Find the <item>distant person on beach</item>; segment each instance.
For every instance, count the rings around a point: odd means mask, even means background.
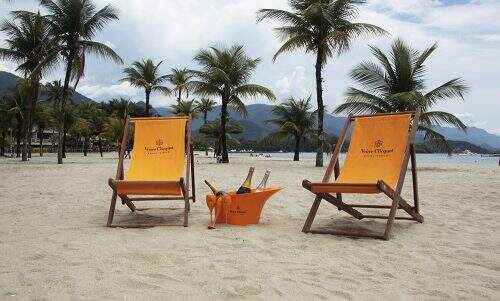
[[[130,145],[127,145],[126,149],[126,153],[124,158],[129,158],[130,160],[131,156],[131,151],[132,149]]]

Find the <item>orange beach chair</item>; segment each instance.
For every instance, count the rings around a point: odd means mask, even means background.
[[[377,238],[388,240],[395,219],[413,220],[422,223],[424,218],[419,214],[419,206],[416,167],[415,140],[420,114],[420,110],[409,112],[353,116],[349,116],[342,131],[333,153],[322,182],[313,183],[305,179],[302,184],[304,188],[312,192],[316,196],[302,231],[306,233],[314,233]],[[358,219],[372,218],[379,219],[388,219],[384,233],[378,233],[346,230],[311,230],[311,226],[318,210],[321,200],[325,200],[350,215]],[[358,204],[348,204],[343,202],[342,197],[343,193],[356,194],[370,194],[383,193],[392,200],[392,205]],[[401,193],[410,156],[413,182],[413,192],[414,202],[412,206],[401,197]],[[339,164],[338,157],[351,123],[354,123],[351,139],[343,167],[339,171]],[[355,208],[390,209],[388,216],[382,215],[370,215],[360,212]],[[409,216],[400,217],[395,215],[398,209],[404,210]],[[329,182],[333,173],[335,177],[335,183]]]
[[[113,191],[107,224],[108,227],[143,227],[172,225],[163,223],[151,224],[113,224],[113,219],[117,196],[121,199],[122,203],[127,205],[131,211],[142,210],[135,207],[134,202],[143,201],[172,200],[184,200],[184,219],[183,226],[188,227],[188,214],[190,207],[189,199],[195,200],[194,168],[190,126],[191,117],[160,117],[156,118],[127,118],[119,156],[116,178],[107,180]],[[134,125],[134,144],[131,161],[127,174],[124,176],[124,155],[128,137],[129,124]],[[192,184],[191,193],[189,188],[190,180]]]

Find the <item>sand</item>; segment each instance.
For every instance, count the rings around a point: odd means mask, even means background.
[[[108,153],[103,159],[92,153],[87,159],[80,154],[70,154],[64,165],[56,165],[53,155],[42,158],[35,156],[28,164],[5,158],[0,158],[0,300],[97,300],[173,300],[254,299],[319,300],[323,299],[354,300],[443,300],[454,299],[477,300],[500,300],[500,167],[494,166],[427,164],[419,168],[421,211],[426,220],[423,224],[404,221],[396,221],[390,241],[303,234],[301,229],[313,197],[299,185],[304,178],[319,180],[325,169],[314,168],[312,160],[298,163],[261,158],[233,158],[230,165],[218,165],[200,155],[196,158],[197,193],[198,201],[192,207],[189,227],[160,227],[145,229],[111,229],[105,227],[111,193],[106,180],[115,174],[116,153]],[[267,202],[260,225],[238,227],[221,225],[215,230],[206,230],[209,217],[204,198],[208,190],[201,182],[208,178],[227,187],[238,187],[250,165],[257,167],[255,177],[260,179],[266,168],[272,169],[270,184],[286,187]],[[350,222],[349,218],[328,204],[322,204],[314,227],[329,228]],[[163,218],[182,223],[182,210],[148,212]],[[131,214],[127,207],[119,204],[116,221],[148,217]],[[387,200],[381,197],[357,196],[347,200]],[[382,221],[369,221],[359,224],[382,229]],[[405,185],[404,196],[411,201],[410,186]],[[181,208],[181,202],[169,204]]]

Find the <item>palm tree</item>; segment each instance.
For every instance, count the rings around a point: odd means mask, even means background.
[[[201,98],[201,99],[197,101],[196,106],[198,111],[203,114],[203,117],[204,125],[207,124],[207,120],[208,114],[209,112],[213,111],[214,108],[216,104],[216,102],[208,98]],[[206,142],[205,145],[205,155],[208,156],[208,148]]]
[[[57,46],[50,51],[49,57],[54,57],[62,55],[66,65],[62,99],[60,103],[60,109],[58,133],[59,142],[58,149],[58,164],[63,164],[63,138],[64,116],[63,114],[69,92],[69,87],[70,81],[76,69],[74,68],[75,62],[84,57],[84,53],[88,53],[111,59],[117,63],[122,64],[123,62],[119,55],[110,47],[102,43],[92,40],[100,30],[101,31],[108,22],[118,19],[118,13],[116,9],[109,5],[98,10],[92,0],[41,0],[40,3],[49,13],[46,17],[49,23],[50,31],[57,41]],[[46,62],[42,62],[39,66],[44,66]],[[77,68],[82,68],[77,62]]]
[[[16,87],[8,94],[4,96],[6,108],[10,114],[13,114],[14,118],[15,127],[16,133],[16,157],[20,157],[21,153],[21,141],[24,133],[26,121],[25,115],[27,103],[29,96],[29,92],[30,88],[28,80],[21,79],[16,83]]]
[[[0,30],[6,34],[5,42],[8,46],[5,48],[0,48],[0,58],[12,60],[19,64],[16,71],[22,72],[25,78],[29,78],[29,85],[26,105],[24,115],[24,134],[22,154],[22,160],[27,162],[31,139],[33,114],[36,108],[36,102],[38,98],[40,83],[43,72],[53,66],[58,61],[55,59],[47,60],[48,49],[52,47],[53,43],[49,31],[48,22],[38,13],[34,13],[22,11],[11,12],[12,21],[5,20],[0,26]],[[36,68],[42,61],[46,61],[44,69]]]
[[[188,101],[183,101],[181,99],[178,103],[171,105],[171,109],[170,111],[174,114],[178,116],[191,116],[192,119],[196,119],[198,116],[199,111],[194,100]]]
[[[104,128],[103,135],[108,141],[110,141],[114,142],[117,146],[118,152],[120,151],[120,146],[122,138],[124,133],[125,125],[125,121],[122,119],[118,117],[113,116],[108,118],[107,122],[104,124]],[[132,138],[130,138],[134,135],[130,135],[129,137],[129,141],[127,141],[127,145],[129,143]],[[129,131],[133,129],[129,128]]]
[[[295,100],[292,96],[287,101],[274,107],[272,111],[276,117],[276,118],[268,120],[279,127],[277,131],[271,135],[278,139],[284,139],[290,136],[294,138],[295,142],[294,155],[294,161],[299,161],[300,146],[300,142],[306,138],[306,135],[311,134],[312,129],[315,124],[316,112],[311,112],[311,98]]]
[[[92,133],[92,126],[90,122],[84,118],[78,117],[76,117],[73,124],[72,125],[70,130],[72,136],[77,138],[78,142],[82,136],[84,138],[83,147],[83,152],[84,156],[87,156],[89,140],[90,136]]]
[[[202,98],[196,102],[196,106],[197,110],[203,114],[203,119],[205,125],[207,122],[208,113],[212,111],[215,108],[216,102],[211,99],[207,98]]]
[[[441,111],[429,111],[433,105],[445,99],[458,98],[463,99],[468,88],[461,78],[454,78],[427,92],[424,91],[426,70],[424,63],[429,56],[437,49],[437,43],[423,51],[419,51],[411,48],[400,39],[396,39],[393,43],[389,55],[384,54],[382,50],[372,45],[371,50],[378,62],[363,62],[354,67],[350,73],[350,77],[357,83],[361,85],[363,89],[351,87],[346,91],[346,101],[335,109],[334,113],[372,113],[412,111],[419,107],[422,111],[418,130],[425,132],[426,139],[437,139],[444,142],[444,137],[432,128],[437,125],[450,125],[465,130],[466,126],[461,120],[452,114]]]
[[[98,136],[99,142],[99,150],[102,157],[101,143],[99,135],[102,133],[104,124],[104,115],[102,111],[95,102],[84,102],[79,105],[77,114],[79,118],[77,125],[76,132],[84,138],[84,156],[86,156],[89,144],[89,140],[91,136]]]
[[[58,152],[59,150],[59,145],[61,145],[60,149],[62,158],[66,158],[66,145],[67,133],[70,129],[70,125],[74,122],[74,109],[72,101],[73,90],[69,90],[67,98],[71,101],[68,103],[65,102],[64,107],[61,106],[63,98],[64,93],[64,89],[60,80],[56,80],[46,85],[47,96],[47,100],[52,106],[52,110],[57,117],[57,131],[61,130],[62,141],[59,140],[59,132],[57,141],[58,145]],[[62,130],[60,127],[60,118],[63,118]]]
[[[124,69],[123,72],[126,76],[119,81],[123,82],[127,82],[136,87],[140,88],[144,88],[146,96],[146,115],[150,117],[150,107],[149,102],[151,93],[156,91],[164,93],[165,95],[169,95],[172,91],[167,87],[161,85],[169,79],[169,75],[159,75],[159,67],[162,63],[162,61],[155,65],[151,59],[142,59],[142,61],[137,61],[133,62],[131,66]]]
[[[203,97],[216,96],[221,98],[221,117],[220,119],[222,132],[221,135],[222,163],[229,163],[225,133],[228,114],[228,105],[244,116],[247,114],[243,99],[249,97],[257,97],[261,96],[273,101],[276,98],[270,89],[260,85],[248,83],[252,73],[260,62],[260,58],[254,59],[247,56],[242,45],[234,45],[229,48],[223,47],[219,48],[213,47],[198,52],[194,59],[202,66],[202,70],[196,72],[197,79],[191,83],[195,88],[195,92]]]
[[[0,96],[0,156],[5,156],[5,147],[12,146],[13,141],[11,141],[11,137],[9,137],[9,133],[11,136],[16,125],[16,114],[14,110],[12,110],[14,106],[8,96],[4,95],[5,96]]]
[[[54,117],[47,103],[44,102],[37,105],[34,114],[33,120],[36,125],[39,139],[39,154],[41,158],[43,155],[43,149],[44,133],[46,129],[52,127],[54,119],[52,118]]]
[[[228,142],[234,144],[239,144],[239,141],[232,136],[234,135],[242,133],[243,129],[240,125],[229,120],[226,123],[225,128],[222,127],[221,119],[217,119],[203,125],[198,131],[203,134],[207,137],[214,140],[214,155],[220,156],[223,151],[222,140],[223,140],[222,136]]]
[[[174,86],[173,90],[177,95],[177,101],[180,102],[184,91],[186,95],[186,99],[189,98],[189,91],[191,83],[191,79],[193,78],[193,72],[185,68],[180,69],[176,68],[171,69],[172,74],[169,75],[169,82]]]
[[[381,34],[386,32],[379,27],[370,24],[353,22],[358,13],[358,6],[365,3],[365,0],[289,0],[292,11],[276,9],[262,9],[258,11],[258,20],[274,19],[282,22],[286,25],[274,28],[283,44],[274,55],[273,61],[282,53],[304,48],[306,53],[316,53],[315,73],[316,79],[316,92],[318,112],[317,133],[318,144],[316,158],[316,167],[323,166],[323,153],[324,133],[323,129],[324,109],[322,80],[322,70],[324,66],[333,55],[339,55],[348,51],[353,40],[363,34]]]

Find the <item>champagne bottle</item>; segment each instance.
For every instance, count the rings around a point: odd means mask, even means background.
[[[250,167],[248,174],[245,180],[242,185],[241,185],[237,191],[237,194],[251,193],[251,182],[254,170],[254,167]]]
[[[210,188],[214,195],[218,196],[222,196],[227,194],[226,192],[217,188],[212,184],[209,181],[205,180],[206,185]]]
[[[258,186],[257,185],[256,191],[261,191],[265,189],[267,184],[267,181],[270,175],[271,170],[266,170],[265,174],[262,179],[262,180]]]

